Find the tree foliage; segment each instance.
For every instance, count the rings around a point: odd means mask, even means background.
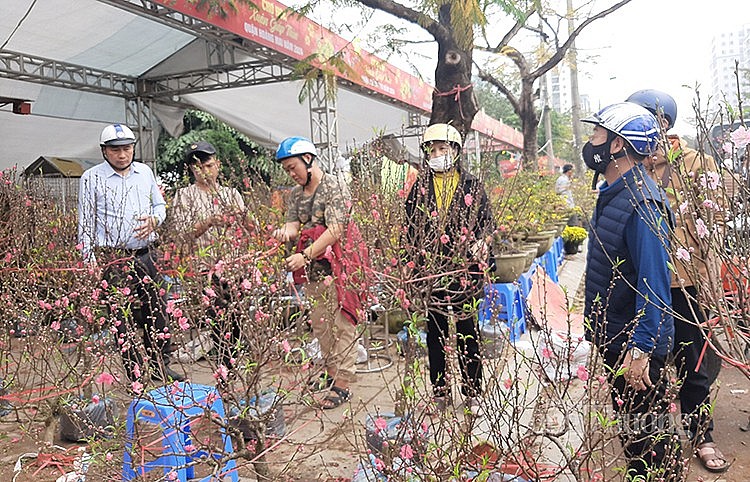
[[[569,113],[560,113],[554,110],[550,110],[551,114],[553,149],[555,157],[562,159],[573,164],[580,154],[574,151],[573,142],[572,119]],[[547,143],[546,133],[542,130],[539,135],[542,146]]]
[[[268,151],[250,140],[248,137],[203,111],[188,110],[183,118],[184,134],[176,138],[163,134],[159,140],[157,159],[157,170],[168,185],[176,186],[187,181],[188,172],[184,165],[184,153],[189,145],[199,141],[205,141],[211,143],[217,151],[217,158],[221,160],[223,175],[230,185],[242,189],[247,188],[247,183],[261,182],[268,184],[283,178],[280,168]]]
[[[486,114],[516,129],[521,129],[521,124],[520,119],[510,103],[507,99],[489,84],[480,80],[475,86],[475,91],[480,104],[484,110]]]

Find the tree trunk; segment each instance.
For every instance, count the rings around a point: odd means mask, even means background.
[[[471,78],[472,64],[472,47],[465,49],[460,47],[451,28],[450,15],[450,5],[443,5],[440,9],[440,23],[449,28],[450,34],[443,38],[436,38],[438,45],[438,53],[437,66],[435,72],[435,82],[436,88],[433,94],[433,102],[430,123],[447,123],[452,125],[465,137],[470,130],[474,118],[478,110],[478,103],[475,97]]]
[[[538,143],[537,139],[539,118],[534,106],[534,101],[536,97],[534,90],[533,80],[523,79],[521,89],[521,94],[519,98],[519,116],[522,124],[523,140],[523,165],[525,169],[538,170],[537,163]]]

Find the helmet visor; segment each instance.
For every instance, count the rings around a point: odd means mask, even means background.
[[[135,144],[136,141],[133,139],[113,139],[115,140],[111,140],[104,143],[105,146],[119,146],[130,145]]]

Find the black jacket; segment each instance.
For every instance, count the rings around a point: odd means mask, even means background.
[[[471,255],[471,246],[495,232],[495,224],[488,199],[482,182],[472,175],[461,171],[458,186],[445,216],[438,214],[432,171],[425,170],[412,188],[406,200],[405,256],[415,263],[414,278],[432,277],[423,282],[424,291],[431,294],[433,301],[437,299],[459,306],[473,297],[479,297],[484,283],[479,261]],[[491,261],[489,257],[482,260],[489,265]]]

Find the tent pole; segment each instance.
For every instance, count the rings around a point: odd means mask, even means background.
[[[150,98],[144,98],[140,96],[126,100],[126,124],[136,129],[138,141],[136,145],[137,151],[137,159],[146,164],[156,173],[156,147],[155,120],[153,114]]]

